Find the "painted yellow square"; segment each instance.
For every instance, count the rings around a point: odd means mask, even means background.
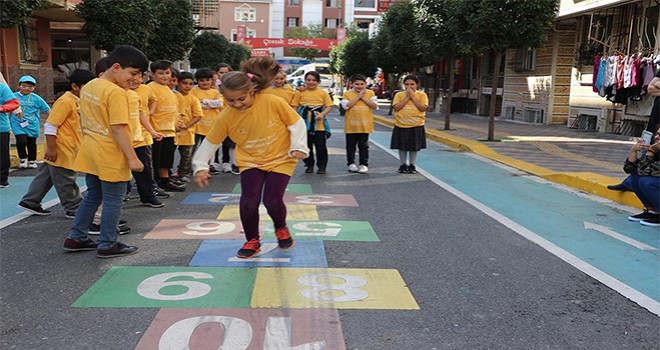
[[[321,308],[344,309],[393,309],[418,310],[419,306],[397,270],[387,269],[290,268],[258,268],[251,303],[251,308]]]
[[[287,220],[319,220],[317,206],[313,205],[287,205]],[[217,217],[218,220],[240,220],[239,207],[238,205],[225,205]],[[261,205],[259,206],[260,219],[270,219],[267,213],[265,206]]]

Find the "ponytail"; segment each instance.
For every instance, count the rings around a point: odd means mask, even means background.
[[[241,72],[230,72],[222,75],[220,88],[221,92],[228,91],[244,91],[253,90],[257,93],[271,85],[275,77],[281,69],[278,63],[270,57],[264,56],[249,59],[242,64]]]

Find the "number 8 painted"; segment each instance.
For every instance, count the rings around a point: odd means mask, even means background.
[[[358,288],[367,284],[367,280],[358,276],[342,274],[310,274],[299,277],[298,281],[300,284],[312,287],[301,292],[301,296],[317,301],[352,302],[365,299],[369,296],[367,292]],[[334,278],[344,279],[344,283],[340,284],[324,283],[319,280],[323,278],[325,279]],[[333,296],[332,291],[339,291],[344,293],[343,295]],[[324,291],[331,291],[325,294]]]

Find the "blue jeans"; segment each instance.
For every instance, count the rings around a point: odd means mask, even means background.
[[[632,189],[645,207],[648,208],[652,208],[657,211],[660,207],[660,177],[647,176],[631,175],[629,178],[631,179],[630,183]]]
[[[103,205],[100,228],[100,236],[97,241],[99,250],[104,249],[108,249],[117,243],[119,218],[120,218],[123,201],[126,191],[126,186],[127,182],[109,182],[100,180],[98,176],[87,173],[86,178],[87,192],[77,210],[73,225],[69,233],[69,237],[78,240],[84,240],[88,238],[89,228],[93,221],[95,212],[100,204],[103,203]]]

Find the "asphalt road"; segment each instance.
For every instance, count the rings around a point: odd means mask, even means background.
[[[347,173],[344,156],[332,151],[327,175],[305,174],[301,163],[290,184],[310,184],[314,194],[351,194],[360,206],[317,206],[319,220],[369,221],[380,241],[323,241],[326,260],[329,269],[354,269],[365,276],[369,286],[384,282],[385,286],[368,290],[375,295],[388,290],[408,290],[418,308],[398,308],[404,297],[382,298],[382,304],[366,307],[366,301],[337,305],[341,332],[326,342],[327,350],[352,349],[396,350],[429,349],[659,349],[660,340],[658,316],[509,228],[509,226],[439,185],[439,181],[459,189],[476,188],[470,197],[481,202],[496,200],[512,210],[504,216],[529,215],[540,227],[558,224],[549,215],[546,223],[531,200],[528,207],[519,204],[519,194],[533,195],[536,191],[561,192],[543,197],[543,206],[570,218],[567,197],[581,204],[588,199],[486,163],[482,166],[497,170],[488,174],[495,187],[512,179],[521,182],[507,194],[507,186],[491,191],[477,188],[484,185],[484,171],[460,166],[483,161],[439,146],[420,152],[420,167],[425,174],[397,174],[398,159],[371,143],[369,175]],[[180,203],[193,192],[231,193],[239,177],[224,173],[212,178],[211,187],[202,191],[191,184],[187,192],[173,195],[160,210],[138,206],[136,199],[127,202],[123,217],[129,221],[133,233],[121,237],[122,242],[139,246],[139,254],[115,259],[96,259],[92,253],[65,254],[60,247],[71,223],[57,206],[52,217],[30,217],[2,229],[0,236],[0,310],[1,314],[0,335],[2,349],[134,349],[142,338],[144,348],[151,348],[143,337],[161,309],[156,307],[122,307],[123,298],[117,297],[117,307],[73,307],[74,303],[113,267],[187,267],[203,241],[198,239],[143,239],[163,219],[215,219],[222,205],[185,205]],[[248,347],[226,345],[225,349],[322,349],[299,342],[307,326],[293,316],[290,344],[272,342],[267,347],[255,336],[264,330],[253,324],[255,339]],[[208,327],[191,336],[191,349],[217,349],[230,330]],[[343,150],[342,119],[334,112],[331,119],[335,131],[328,144],[336,150]],[[397,271],[405,284],[395,283],[389,276],[380,280],[370,275],[371,271]],[[389,129],[378,126],[372,140],[384,145]],[[607,214],[612,220],[625,221],[625,212],[617,208]],[[657,235],[657,231],[637,231],[633,235]],[[293,308],[282,308],[285,315],[295,315]],[[271,285],[272,292],[291,286]],[[227,289],[240,289],[237,283],[222,286]],[[585,242],[598,250],[600,243]],[[588,259],[589,263],[598,264],[598,257]],[[657,244],[657,238],[649,237],[649,244]],[[128,279],[118,281],[129,286],[132,282]],[[192,311],[214,313],[212,309]],[[183,302],[179,308],[191,307]],[[308,338],[307,343],[321,339]]]

